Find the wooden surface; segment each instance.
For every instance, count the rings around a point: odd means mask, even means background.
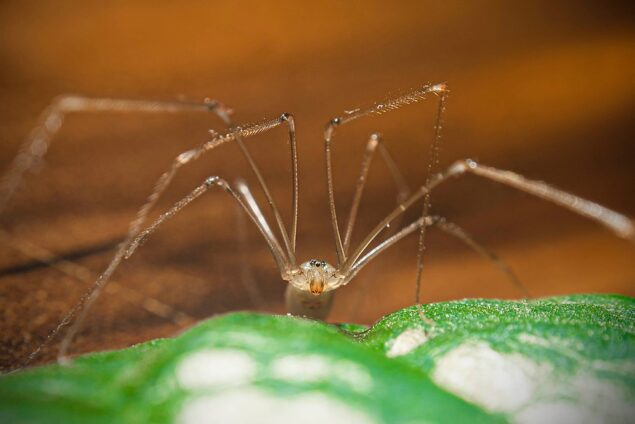
[[[250,122],[292,111],[296,117],[300,160],[300,223],[298,257],[303,260],[315,257],[335,262],[326,198],[322,136],[325,122],[334,116],[428,82],[447,81],[451,90],[444,119],[441,167],[466,156],[548,182],[635,217],[635,122],[635,31],[632,25],[633,7],[627,3],[534,2],[525,6],[512,2],[444,2],[444,6],[407,1],[388,8],[374,2],[302,4],[291,2],[189,2],[185,5],[151,2],[110,2],[103,4],[74,1],[31,4],[15,1],[0,5],[0,170],[6,169],[40,113],[55,96],[63,93],[132,98],[200,100],[212,96],[235,108],[237,122]],[[155,181],[176,154],[208,139],[208,128],[223,128],[214,117],[198,114],[153,116],[109,114],[71,115],[51,148],[44,168],[29,177],[0,221],[7,235],[0,249],[0,366],[8,368],[38,345],[108,262],[114,247]],[[157,233],[114,277],[116,283],[100,298],[72,352],[124,346],[152,338],[170,336],[194,320],[229,311],[255,308],[240,279],[245,257],[264,299],[263,311],[282,312],[283,286],[265,244],[251,226],[243,256],[236,235],[236,208],[221,192],[199,200]],[[458,223],[511,264],[534,296],[589,292],[635,294],[635,248],[597,225],[537,199],[471,176],[444,185],[433,197],[433,210]],[[368,119],[339,130],[334,143],[336,197],[341,217],[347,213],[365,140],[372,131],[381,131],[412,186],[424,182],[434,109],[433,101],[376,119]],[[338,294],[331,320],[367,322],[414,301],[415,238],[411,238],[374,262]],[[430,230],[422,299],[427,302],[468,297],[514,298],[520,296],[491,264],[442,234]],[[231,181],[242,175],[255,187],[255,181],[235,146],[225,146],[180,173],[153,216],[171,205],[209,175],[222,175]],[[290,206],[288,158],[282,129],[248,141],[288,221]],[[361,208],[357,239],[392,207],[395,194],[385,167],[376,160]],[[82,266],[85,281],[40,264],[18,250],[42,248]],[[155,316],[149,297],[190,317],[177,323]],[[42,362],[54,357],[54,349],[39,357]]]

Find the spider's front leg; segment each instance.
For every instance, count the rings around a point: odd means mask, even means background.
[[[326,177],[329,206],[337,256],[337,263],[338,267],[344,265],[349,259],[340,233],[335,203],[334,194],[332,155],[332,143],[336,128],[363,117],[381,115],[387,112],[399,109],[404,106],[422,101],[429,95],[439,95],[441,107],[447,92],[447,88],[445,84],[429,84],[400,96],[389,99],[370,108],[364,110],[360,109],[340,117],[333,118],[326,126],[324,134]],[[435,145],[438,138],[435,133]]]

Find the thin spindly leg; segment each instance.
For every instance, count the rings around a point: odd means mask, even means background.
[[[507,278],[524,297],[527,298],[531,297],[530,293],[526,286],[522,283],[516,274],[506,262],[501,259],[496,253],[486,248],[482,245],[474,240],[467,232],[457,225],[442,218],[440,218],[436,221],[435,226],[445,232],[461,240],[468,246],[481,255],[492,262]]]
[[[444,109],[447,92],[443,91],[440,95],[435,121],[433,141],[430,148],[430,158],[428,162],[428,167],[425,186],[429,186],[437,167],[439,160],[439,154],[442,124],[442,116]],[[420,292],[424,261],[426,226],[421,224],[418,243],[417,256],[415,295],[415,302],[419,307],[419,313],[423,319],[423,310],[420,306]],[[424,195],[421,217],[423,219],[429,215],[431,207],[431,192],[427,191]]]
[[[24,174],[40,164],[49,148],[55,135],[62,125],[67,114],[77,112],[131,112],[154,113],[172,113],[198,111],[209,112],[228,111],[223,105],[215,100],[207,100],[201,103],[194,103],[102,98],[92,98],[69,95],[57,97],[44,111],[39,118],[39,123],[31,132],[24,142],[10,167],[2,176],[0,180],[0,213],[2,213],[24,178]]]
[[[299,192],[298,179],[297,154],[294,119],[292,115],[288,113],[283,113],[279,119],[288,125],[292,170],[292,210],[293,218],[290,238],[278,208],[262,175],[254,160],[243,141],[242,136],[238,135],[235,140],[253,172],[254,172],[263,191],[277,223],[290,263],[295,265],[295,246],[297,230],[298,206],[298,196]],[[221,112],[220,115],[228,127],[232,125],[230,116]]]
[[[456,176],[469,173],[489,179],[528,193],[558,205],[597,222],[603,225],[620,237],[635,243],[635,225],[632,219],[609,209],[597,203],[579,197],[556,188],[542,181],[531,180],[513,172],[482,165],[473,160],[469,159],[455,162],[448,171],[448,176]]]
[[[255,281],[248,255],[248,244],[249,246],[247,223],[245,218],[244,211],[239,204],[235,204],[237,248],[240,256],[240,281],[254,307],[260,310],[266,308],[266,303],[257,283]],[[240,185],[241,182],[234,183],[240,192]]]
[[[418,102],[426,98],[427,94],[442,94],[447,92],[445,84],[438,84],[434,85],[428,85],[398,97],[390,99],[367,109],[361,109],[345,115],[341,117],[334,118],[327,124],[324,135],[326,162],[327,187],[331,220],[334,235],[338,266],[339,269],[347,260],[347,258],[339,229],[335,204],[333,182],[331,149],[332,141],[336,127],[345,124],[362,117],[376,115],[380,115],[389,111],[398,109],[406,105]]]
[[[261,232],[267,242],[282,275],[288,268],[289,264],[288,259],[285,255],[276,239],[271,237],[270,230],[262,227],[260,219],[253,213],[250,207],[241,197],[224,179],[214,176],[206,179],[205,182],[196,188],[187,196],[178,202],[133,239],[125,252],[125,259],[129,258],[140,245],[144,243],[151,234],[163,223],[175,215],[182,209],[194,200],[208,191],[210,187],[218,186],[233,197],[248,215]]]
[[[218,177],[208,177],[205,182],[196,188],[187,196],[178,202],[170,209],[164,213],[152,224],[134,238],[128,247],[121,253],[122,257],[130,257],[134,252],[161,224],[172,217],[191,202],[205,193],[212,187],[218,186],[231,195],[240,205],[260,230],[267,243],[282,274],[288,267],[288,262],[277,241],[270,239],[267,233],[261,226],[257,218],[241,198],[229,185],[226,181]],[[70,322],[74,315],[79,311],[79,315],[62,340],[58,357],[58,361],[65,362],[68,349],[74,337],[77,333],[90,308],[99,295],[105,284],[100,278],[82,297],[56,328],[48,337],[44,344],[46,344],[66,325]],[[31,354],[28,359],[29,362],[35,355]]]
[[[403,176],[393,158],[384,143],[380,134],[374,133],[370,137],[367,143],[362,162],[360,171],[347,222],[343,245],[345,254],[349,251],[351,239],[359,208],[363,191],[366,183],[371,162],[375,152],[378,149],[391,174],[398,192],[397,197],[397,203],[403,202],[410,195],[410,190]]]
[[[510,267],[493,252],[477,242],[460,227],[440,216],[429,216],[424,218],[420,218],[402,229],[394,235],[388,238],[373,248],[365,255],[354,264],[346,278],[347,282],[351,280],[366,264],[388,248],[416,231],[422,226],[434,226],[446,233],[458,239],[478,253],[482,255],[493,262],[496,267],[510,280],[513,285],[521,291],[523,295],[528,296],[527,290],[520,282]]]
[[[271,229],[264,215],[260,209],[248,186],[244,180],[238,179],[236,186],[244,201],[245,205],[256,219],[259,225],[266,234],[268,238],[274,242],[278,251],[282,252],[282,249],[275,235]]]
[[[343,273],[348,272],[375,238],[396,218],[438,185],[452,177],[456,177],[471,173],[510,186],[566,208],[580,215],[596,221],[614,232],[617,236],[635,243],[635,225],[632,220],[625,216],[593,202],[560,190],[541,181],[531,180],[512,172],[481,165],[472,160],[459,160],[449,167],[445,172],[435,175],[427,185],[421,187],[405,201],[399,205],[380,222],[358,246],[341,269]]]

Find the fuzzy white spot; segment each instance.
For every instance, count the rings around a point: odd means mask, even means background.
[[[338,380],[344,382],[352,388],[358,391],[366,391],[370,390],[372,383],[372,378],[364,369],[354,362],[345,360],[332,360],[316,355],[290,355],[277,359],[272,365],[272,372],[274,377],[278,379],[294,382],[316,382],[326,380]]]
[[[291,397],[278,397],[271,393],[255,388],[243,388],[235,390],[225,391],[216,395],[210,395],[196,398],[185,403],[177,418],[177,424],[194,424],[221,423],[244,424],[252,423],[269,424],[295,424],[299,422],[306,424],[347,424],[351,423],[368,424],[377,422],[361,411],[354,409],[340,401],[320,393],[306,393]]]
[[[243,384],[251,381],[256,371],[256,364],[252,358],[243,351],[232,349],[208,349],[191,354],[184,358],[178,365],[176,369],[176,377],[179,384],[182,388],[192,390],[212,387],[220,385],[234,385]]]
[[[395,338],[387,342],[387,346],[389,349],[385,356],[392,357],[396,357],[408,354],[409,353],[426,342],[428,337],[425,331],[421,329],[407,329]]]
[[[627,423],[635,416],[635,407],[624,390],[614,383],[599,379],[587,371],[603,364],[590,363],[577,374],[571,376],[565,373],[560,373],[549,364],[541,364],[519,354],[505,354],[497,352],[483,342],[473,342],[464,344],[451,351],[438,361],[432,376],[438,384],[464,398],[492,411],[509,413],[514,422],[525,424],[532,423],[576,423],[589,424],[598,422]],[[542,345],[547,341],[543,339],[528,335],[523,337],[524,342]]]
[[[519,354],[502,354],[493,350],[487,343],[466,343],[451,351],[438,361],[432,375],[434,380],[440,385],[466,399],[494,411],[511,412],[524,405],[532,399],[538,383],[549,373],[551,367],[539,364]]]
[[[276,378],[289,381],[310,382],[323,380],[328,378],[330,374],[331,364],[325,358],[315,355],[290,355],[275,360],[272,365],[272,373]]]

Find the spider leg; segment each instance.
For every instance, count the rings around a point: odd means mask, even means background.
[[[473,239],[467,232],[457,225],[446,220],[445,218],[438,217],[434,225],[441,230],[446,233],[457,238],[473,250],[492,262],[507,278],[512,285],[526,298],[530,298],[531,294],[527,288],[520,280],[517,275],[509,265],[504,261],[494,252],[485,247]]]
[[[292,172],[292,211],[293,217],[290,237],[279,210],[259,169],[244,142],[241,134],[237,134],[235,141],[238,145],[243,155],[254,173],[265,196],[277,223],[290,262],[295,265],[295,250],[297,230],[298,210],[299,181],[297,159],[297,151],[294,119],[292,115],[288,113],[283,113],[278,120],[287,123],[291,158]],[[227,126],[233,125],[228,114],[221,112],[220,115]]]
[[[440,94],[442,97],[447,91],[446,84],[437,84],[435,85],[427,85],[401,96],[393,98],[367,109],[360,109],[340,117],[333,118],[326,126],[324,136],[326,163],[327,187],[331,220],[334,236],[336,249],[338,268],[348,261],[347,259],[338,224],[334,195],[332,168],[332,157],[331,153],[332,141],[336,128],[342,125],[362,117],[376,115],[380,115],[389,111],[398,109],[406,105],[419,102],[426,98],[430,94]]]
[[[431,152],[428,167],[426,179],[426,187],[430,184],[434,172],[439,161],[439,153],[441,136],[442,120],[442,114],[444,110],[447,93],[443,92],[440,96],[438,104],[434,127],[434,133],[433,140],[430,147]],[[426,225],[421,225],[420,230],[418,243],[417,256],[416,277],[415,282],[415,302],[418,306],[420,316],[422,320],[427,321],[420,303],[420,292],[424,261],[425,245]],[[431,207],[431,192],[427,191],[424,195],[421,217],[423,219],[429,215]]]
[[[379,149],[380,154],[391,174],[397,189],[397,203],[400,203],[406,199],[410,193],[410,189],[407,184],[404,177],[386,146],[380,134],[374,133],[370,137],[367,143],[363,158],[357,183],[347,222],[343,244],[344,252],[348,253],[350,246],[351,239],[359,208],[363,191],[366,183],[371,162],[377,149]]]
[[[24,178],[24,174],[41,163],[52,142],[55,135],[62,125],[67,114],[78,112],[120,112],[127,113],[131,112],[152,113],[173,113],[199,111],[206,112],[212,111],[227,110],[222,104],[215,100],[208,100],[198,103],[102,98],[94,98],[71,95],[64,95],[56,98],[40,115],[38,124],[25,140],[9,168],[0,179],[0,213],[4,210]]]
[[[282,252],[282,249],[278,242],[265,217],[259,207],[248,186],[244,180],[238,179],[236,182],[236,186],[244,201],[245,206],[249,209],[258,222],[259,225],[267,235],[274,243],[278,251]]]
[[[384,218],[368,235],[351,255],[342,268],[342,272],[346,273],[360,257],[369,245],[381,232],[388,225],[410,207],[437,186],[452,177],[456,177],[471,173],[509,186],[533,195],[566,208],[580,215],[596,221],[613,231],[615,235],[635,243],[635,225],[631,219],[596,203],[558,189],[541,181],[531,180],[513,172],[481,165],[472,160],[468,159],[455,162],[445,171],[434,176],[427,185],[422,186]]]
[[[401,229],[400,231],[383,241],[372,249],[355,263],[351,268],[346,278],[347,282],[351,280],[368,262],[393,245],[414,232],[422,226],[434,226],[446,233],[460,240],[475,251],[491,261],[510,281],[514,286],[522,292],[524,296],[529,297],[528,291],[519,280],[513,270],[493,252],[476,241],[466,232],[462,228],[440,216],[429,216],[419,219]]]
[[[248,232],[247,223],[245,219],[244,212],[238,203],[235,207],[237,245],[240,258],[240,278],[242,285],[246,292],[253,306],[258,309],[262,309],[266,307],[266,303],[262,293],[258,285],[255,280],[250,262],[247,254],[249,241],[248,240]],[[242,194],[240,183],[244,184],[241,180],[234,183]]]
[[[602,224],[620,237],[635,243],[635,223],[627,217],[609,209],[599,204],[582,198],[556,188],[542,181],[532,180],[511,171],[503,170],[479,164],[473,160],[468,159],[455,162],[447,171],[447,177],[438,176],[444,179],[451,176],[457,176],[469,173],[509,186],[565,208],[573,212]]]
[[[128,244],[121,246],[107,269],[93,285],[80,299],[72,309],[49,335],[41,347],[27,358],[27,363],[34,358],[38,351],[52,340],[72,319],[78,311],[79,315],[62,339],[58,356],[58,362],[66,362],[66,354],[74,337],[81,327],[89,309],[97,298],[115,269],[122,259],[130,257],[139,246],[164,222],[172,217],[191,202],[205,193],[212,187],[217,186],[232,196],[245,211],[261,232],[272,252],[282,275],[288,267],[288,261],[276,240],[270,238],[266,231],[262,228],[258,219],[242,199],[229,185],[226,181],[218,177],[210,177],[197,187],[187,196],[178,202],[174,206],[164,213],[153,223],[140,233]]]

